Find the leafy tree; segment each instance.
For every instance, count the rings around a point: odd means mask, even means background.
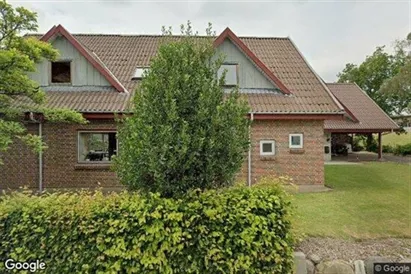
[[[393,107],[389,102],[388,95],[380,91],[380,88],[385,80],[389,79],[398,73],[399,69],[404,63],[405,55],[401,48],[397,48],[395,55],[389,54],[385,51],[385,46],[377,47],[377,48],[372,55],[366,57],[365,61],[359,65],[348,63],[343,70],[337,75],[338,79],[338,82],[349,82],[358,84],[385,112],[390,113],[393,111]]]
[[[30,79],[28,75],[29,72],[34,72],[36,68],[35,64],[45,59],[49,60],[53,60],[57,58],[58,52],[49,44],[33,38],[26,38],[19,35],[23,32],[33,32],[37,31],[37,14],[22,7],[18,7],[14,9],[11,5],[4,1],[0,0],[0,114],[0,152],[5,152],[16,137],[22,140],[36,151],[40,151],[45,147],[40,138],[36,135],[28,134],[21,120],[23,112],[32,111],[44,114],[45,120],[57,122],[86,122],[80,114],[68,110],[48,109],[40,105],[45,102],[45,94],[39,87],[38,83]],[[23,98],[39,103],[37,108],[29,108],[21,103]]]
[[[191,189],[203,189],[216,188],[232,184],[236,173],[240,168],[248,146],[249,122],[247,118],[248,108],[245,102],[240,99],[237,87],[226,94],[223,88],[224,78],[216,79],[217,72],[223,61],[222,56],[216,56],[211,37],[211,24],[207,30],[208,38],[195,38],[189,22],[187,27],[182,26],[182,38],[171,37],[171,31],[163,31],[165,41],[159,48],[158,54],[152,61],[150,67],[136,93],[134,104],[133,115],[125,119],[119,132],[120,148],[119,156],[115,160],[115,166],[122,183],[133,189],[140,189],[144,191],[159,192],[166,197],[180,195]]]
[[[406,51],[404,51],[405,58],[403,66],[399,70],[397,74],[391,78],[386,80],[381,87],[380,92],[387,95],[389,99],[389,102],[392,107],[392,112],[397,115],[400,115],[404,113],[411,113],[411,55],[406,56]],[[399,41],[397,47],[403,49],[409,49],[411,54],[411,32],[406,39],[402,41]]]

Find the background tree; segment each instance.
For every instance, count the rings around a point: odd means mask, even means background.
[[[345,82],[356,83],[389,115],[397,115],[406,110],[410,102],[410,90],[407,84],[407,77],[409,77],[409,63],[410,57],[407,51],[410,44],[411,33],[407,39],[396,41],[394,47],[394,53],[390,54],[385,51],[385,46],[377,47],[373,54],[366,57],[365,61],[359,65],[347,63],[343,71],[337,74],[338,82]],[[365,136],[366,142],[366,150],[373,151],[376,147],[376,142],[373,138],[372,133]]]
[[[172,196],[182,194],[191,189],[205,189],[221,187],[232,184],[236,173],[241,167],[248,145],[249,122],[246,117],[249,109],[246,103],[240,100],[238,89],[234,88],[230,93],[225,93],[223,88],[224,78],[216,79],[217,71],[224,60],[221,56],[216,58],[211,36],[211,25],[207,30],[210,39],[195,38],[189,22],[187,27],[182,26],[182,38],[178,40],[170,36],[170,31],[163,31],[166,42],[161,45],[157,55],[150,64],[150,71],[146,73],[134,99],[134,115],[125,119],[119,133],[121,151],[115,161],[115,166],[122,183],[133,189],[140,189],[144,191],[159,192],[164,196]]]
[[[36,68],[35,64],[44,60],[53,60],[57,58],[58,52],[49,44],[34,38],[26,38],[21,36],[21,32],[33,32],[37,31],[37,14],[22,7],[13,8],[11,5],[4,1],[0,0],[0,152],[6,151],[15,137],[21,139],[36,151],[38,151],[44,148],[40,138],[36,135],[28,134],[24,126],[21,122],[22,114],[25,112],[30,111],[43,113],[47,120],[57,122],[85,122],[81,114],[67,110],[44,108],[41,104],[45,102],[45,93],[39,88],[39,84],[27,77],[29,72],[34,72]],[[39,104],[37,108],[29,108],[23,104],[23,98],[31,100]]]
[[[403,65],[399,69],[398,73],[391,78],[386,80],[380,88],[380,92],[387,95],[390,104],[392,108],[392,113],[396,115],[400,115],[406,113],[411,113],[411,32],[405,40],[397,42],[397,47],[402,51],[404,56],[403,61]]]
[[[390,54],[385,51],[385,46],[377,47],[377,48],[372,55],[366,57],[365,61],[358,65],[350,63],[346,64],[345,68],[341,72],[337,74],[338,80],[341,83],[346,82],[355,83],[363,89],[383,110],[389,114],[393,111],[393,107],[388,100],[388,94],[381,92],[380,88],[385,80],[389,79],[398,73],[400,68],[404,63],[405,55],[402,48],[397,48],[394,54]]]

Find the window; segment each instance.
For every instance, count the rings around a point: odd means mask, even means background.
[[[264,141],[260,141],[260,155],[265,156],[271,156],[275,155],[275,141],[274,141],[262,140]]]
[[[149,69],[148,67],[137,67],[135,72],[132,78],[132,80],[135,80],[142,79],[145,73],[147,73]]]
[[[57,62],[52,62],[51,65],[51,83],[71,83],[71,62],[69,61],[59,61]]]
[[[290,134],[289,137],[289,148],[303,148],[303,134]]]
[[[223,64],[218,71],[218,78],[219,80],[222,76],[224,71],[226,70],[225,81],[225,86],[234,86],[238,84],[237,68],[237,64]]]
[[[117,154],[117,145],[116,132],[79,132],[78,149],[78,162],[89,162],[96,163],[109,162],[112,160],[112,156]]]

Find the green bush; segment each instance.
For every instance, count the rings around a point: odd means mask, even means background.
[[[352,150],[355,151],[360,151],[364,150],[363,141],[363,140],[362,136],[355,135],[353,138],[352,143]]]
[[[393,151],[394,154],[397,155],[405,156],[407,155],[411,155],[411,143],[407,143],[409,144],[401,145],[396,145]]]
[[[390,145],[383,145],[382,148],[382,152],[385,153],[393,153],[394,151],[394,147]]]
[[[165,197],[173,197],[183,194],[191,189],[209,189],[229,186],[234,183],[236,174],[240,169],[249,146],[249,120],[247,116],[249,108],[246,102],[240,98],[237,87],[228,91],[223,88],[224,77],[217,80],[217,72],[223,62],[221,58],[213,59],[218,56],[212,43],[213,39],[193,40],[190,27],[181,40],[174,40],[161,45],[157,56],[150,62],[150,70],[145,76],[134,97],[133,115],[125,119],[118,136],[121,143],[121,152],[115,160],[116,171],[122,183],[130,189],[161,193]]]
[[[290,203],[283,191],[276,187],[236,187],[227,189],[205,191],[207,192],[191,191],[182,198],[161,198],[159,194],[140,195],[135,193],[110,194],[105,196],[99,192],[94,193],[48,194],[41,197],[18,193],[2,197],[0,203],[0,258],[10,258],[20,262],[38,260],[46,263],[46,273],[290,273],[293,265],[292,249],[293,241],[290,232]]]

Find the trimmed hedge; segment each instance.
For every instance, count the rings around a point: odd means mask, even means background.
[[[46,263],[45,273],[290,273],[293,265],[292,247],[293,241],[290,230],[290,202],[282,190],[276,187],[235,187],[218,191],[212,190],[204,192],[191,191],[182,199],[160,198],[158,194],[151,194],[144,196],[134,193],[113,193],[105,196],[101,192],[85,193],[46,194],[41,197],[22,193],[14,193],[0,198],[0,256],[3,260],[10,258],[20,262],[40,260]],[[0,270],[5,268],[2,263]]]

